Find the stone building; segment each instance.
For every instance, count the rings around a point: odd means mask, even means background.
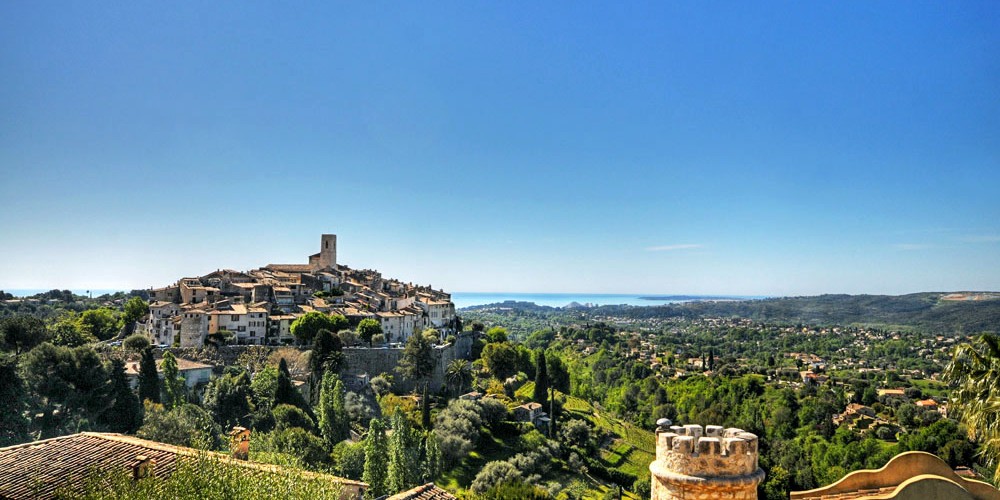
[[[757,485],[765,478],[765,473],[758,465],[758,436],[739,429],[711,425],[703,427],[699,425],[671,426],[661,425],[656,432],[656,459],[650,464],[651,480],[651,500],[732,499],[757,499]]]
[[[243,272],[223,268],[199,277],[184,277],[173,285],[150,290],[151,312],[140,324],[140,329],[153,343],[189,347],[201,347],[208,335],[224,330],[235,333],[230,342],[239,344],[274,345],[292,342],[287,326],[296,318],[311,311],[344,315],[353,325],[367,318],[377,319],[389,342],[404,342],[412,335],[432,327],[438,330],[442,340],[460,329],[460,322],[449,294],[444,291],[384,277],[378,271],[352,269],[336,262],[337,235],[325,234],[321,236],[320,252],[309,256],[307,264],[269,264],[259,269]]]

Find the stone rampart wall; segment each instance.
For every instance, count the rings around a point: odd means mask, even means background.
[[[396,388],[405,391],[415,389],[412,382],[402,380],[395,370],[403,355],[404,348],[344,348],[344,366],[342,373],[345,377],[366,374],[372,377],[385,373],[393,375],[396,380]],[[214,365],[217,373],[221,373],[223,367],[236,364],[238,357],[246,350],[250,348],[274,350],[280,348],[276,346],[233,346],[197,348],[169,348],[175,356]],[[455,359],[467,359],[471,356],[472,338],[471,334],[460,334],[454,343],[433,348],[435,367],[430,380],[429,390],[438,392],[445,383],[445,372],[449,363]],[[162,356],[158,349],[157,357]]]

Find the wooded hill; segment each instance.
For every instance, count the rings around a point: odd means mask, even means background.
[[[898,296],[878,295],[825,295],[806,297],[791,297],[744,301],[711,301],[643,307],[607,306],[591,309],[591,314],[647,319],[674,317],[696,318],[701,317],[741,317],[769,323],[798,323],[814,325],[880,325],[909,328],[930,333],[959,333],[1000,332],[1000,299],[984,300],[941,300],[945,293],[918,293]]]

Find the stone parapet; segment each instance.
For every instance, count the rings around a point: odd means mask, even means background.
[[[722,498],[737,499],[756,498],[756,487],[764,477],[764,473],[758,466],[758,439],[756,435],[737,428],[725,428],[718,426],[685,425],[657,429],[656,459],[650,466],[652,478],[652,500],[707,498]]]

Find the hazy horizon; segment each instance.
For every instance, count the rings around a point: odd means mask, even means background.
[[[73,3],[13,2],[0,5],[0,194],[5,203],[0,225],[0,289],[156,288],[222,268],[246,270],[272,263],[302,263],[318,249],[320,233],[338,234],[338,261],[353,268],[376,268],[386,276],[454,291],[796,296],[828,293],[877,294],[1000,290],[1000,3],[971,1],[956,3],[727,4],[721,9],[694,2],[618,6],[584,2],[539,4],[327,4],[290,9],[266,3],[171,5],[132,3],[101,8]]]

